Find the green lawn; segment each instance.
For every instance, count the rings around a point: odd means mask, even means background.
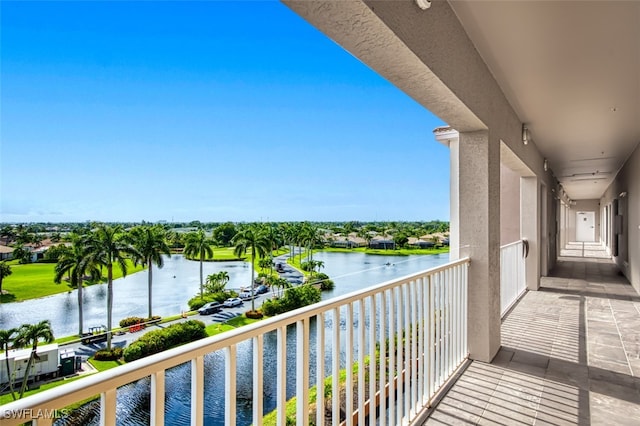
[[[205,259],[205,261],[224,261],[245,260],[249,261],[250,257],[249,251],[243,257],[237,257],[234,252],[234,247],[216,247],[212,249],[214,253],[213,258]],[[288,253],[289,250],[286,248],[281,248],[274,252],[273,253],[274,257],[278,255]],[[188,258],[191,260],[197,261],[200,259],[196,259]]]
[[[235,329],[236,327],[231,326],[227,324],[213,323],[206,327],[205,330],[207,332],[208,336],[212,336],[227,331]]]
[[[234,247],[213,247],[213,258],[204,259],[204,261],[225,261],[244,260],[247,256],[240,257],[236,256],[234,252]],[[187,258],[190,260],[199,261],[199,258]]]
[[[62,379],[41,385],[36,388],[25,391],[24,397],[44,391],[48,389],[52,388],[77,380],[81,378],[80,376],[76,376],[65,379]],[[12,396],[8,393],[0,396],[0,406],[8,403],[13,401]],[[21,385],[21,381],[14,384],[14,389],[19,390]]]
[[[96,360],[92,357],[90,357],[88,361],[94,368],[100,372],[105,371],[118,366],[123,365],[126,363],[122,360],[108,361],[102,361]]]
[[[59,284],[53,283],[54,275],[55,263],[33,263],[29,264],[11,264],[12,274],[3,280],[3,290],[10,294],[2,294],[2,303],[21,301],[48,296],[55,294],[71,291],[72,289],[66,281]],[[144,269],[141,265],[135,266],[129,261],[127,271],[129,275]],[[113,267],[114,279],[122,278],[122,273],[119,267]],[[106,274],[106,270],[102,272]],[[85,286],[90,284],[85,283]]]

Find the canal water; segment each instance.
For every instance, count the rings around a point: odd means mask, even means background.
[[[334,291],[323,293],[323,299],[332,298],[443,264],[449,261],[448,254],[428,256],[382,256],[359,253],[316,253],[313,259],[324,262],[323,272],[327,273],[336,283]],[[154,272],[154,312],[160,315],[175,314],[186,308],[186,301],[198,291],[198,262],[187,261],[179,255],[166,260],[165,268]],[[166,371],[165,423],[173,425],[187,425],[190,421],[190,365],[182,365]],[[224,356],[220,351],[205,356],[205,371],[204,424],[212,426],[224,425]],[[118,389],[117,412],[118,425],[149,425],[150,379],[145,379]],[[146,312],[146,272],[140,272],[114,282],[114,320],[132,315],[144,316]],[[237,372],[237,425],[251,425],[252,407],[252,346],[249,340],[238,345]],[[74,334],[77,315],[76,294],[68,294],[19,303],[36,314],[44,299],[56,307],[45,308],[50,314],[53,326],[66,331],[57,335]],[[264,339],[264,389],[264,413],[272,411],[276,405],[275,378],[277,374],[275,333],[268,333]],[[229,288],[247,285],[250,281],[250,269],[245,262],[205,263],[205,275],[225,269],[231,277]],[[105,285],[88,287],[86,312],[91,312],[90,321],[104,323]],[[98,425],[99,407],[96,402],[83,406],[73,417],[57,420],[56,425]],[[287,332],[287,399],[295,394],[295,328],[290,327]],[[334,327],[332,316],[327,316],[323,325],[328,331],[324,345],[327,349],[325,363],[325,376],[330,374],[331,358],[330,330]],[[311,384],[315,381],[316,322],[311,322],[310,358]],[[14,316],[9,309],[2,312],[0,325]],[[342,319],[339,328],[354,327]],[[359,320],[357,311],[353,322]],[[73,313],[59,312],[68,309]],[[70,326],[60,322],[72,322]]]

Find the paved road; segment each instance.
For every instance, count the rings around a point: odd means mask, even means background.
[[[197,319],[202,321],[207,325],[214,323],[222,323],[242,314],[251,308],[251,300],[246,300],[242,305],[231,308],[224,308],[220,313],[209,315],[204,315],[196,314],[185,319],[181,319],[171,322],[151,325],[142,330],[132,333],[128,332],[118,335],[114,334],[112,337],[112,345],[115,346],[125,347],[147,332],[161,328],[164,328],[172,324],[190,319]],[[287,264],[286,260],[290,257],[289,253],[274,258],[274,263],[281,263],[283,266],[283,272],[279,273],[281,277],[286,279],[293,285],[301,284],[304,278],[303,274],[294,268]],[[97,350],[107,347],[105,342],[89,344],[83,344],[79,342],[66,345],[63,347],[74,349],[77,355],[88,357],[93,355]],[[272,296],[272,292],[268,292],[257,296],[255,300],[255,306],[260,307],[264,301]]]

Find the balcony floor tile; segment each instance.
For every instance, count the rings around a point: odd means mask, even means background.
[[[640,297],[608,259],[561,257],[551,277],[542,277],[540,291],[527,293],[502,322],[502,347],[491,364],[472,362],[432,412],[425,424],[534,425],[636,424],[640,414],[640,301]]]

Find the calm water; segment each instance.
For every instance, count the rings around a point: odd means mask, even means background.
[[[35,300],[0,305],[0,328],[4,329],[19,326],[26,322],[33,323],[46,319],[50,319],[55,336],[76,335],[78,318],[77,291],[73,291]],[[153,314],[163,316],[174,315],[188,309],[187,301],[199,292],[199,262],[190,261],[181,256],[174,256],[165,259],[164,267],[160,269],[154,266],[153,275]],[[131,316],[146,317],[148,313],[147,304],[148,271],[142,271],[114,281],[113,322],[116,326],[121,319]],[[84,313],[84,327],[86,332],[88,327],[106,324],[106,284],[89,286],[83,289]],[[229,273],[230,281],[227,287],[233,288],[250,285],[251,270],[247,262],[204,262],[204,276],[223,270]]]
[[[323,261],[325,266],[322,270],[334,280],[337,288],[323,294],[323,299],[334,297],[446,263],[449,255],[399,257],[393,256],[375,256],[358,253],[318,253],[313,259]],[[154,311],[161,315],[174,314],[185,308],[186,300],[198,291],[198,264],[176,256],[166,260],[165,268],[154,273]],[[224,356],[217,352],[205,356],[205,425],[224,425]],[[167,371],[166,390],[166,423],[176,425],[189,424],[190,406],[190,369],[187,364]],[[118,425],[148,425],[150,384],[148,379],[118,389]],[[146,311],[146,273],[142,272],[114,282],[114,320],[131,315],[144,315]],[[250,425],[252,413],[252,348],[249,341],[238,344],[237,375],[237,425]],[[50,313],[53,325],[73,335],[77,316],[75,304],[76,297],[73,293],[17,304],[37,313],[40,305]],[[264,340],[264,387],[264,412],[271,412],[276,406],[275,380],[277,369],[275,353],[276,333],[269,333]],[[250,269],[242,262],[205,264],[205,275],[220,270],[227,270],[231,277],[230,288],[246,285],[250,279]],[[87,312],[95,312],[87,324],[105,321],[101,308],[105,303],[104,286],[93,286],[87,294]],[[290,327],[287,334],[287,397],[295,394],[295,329]],[[98,424],[99,407],[95,404],[84,406],[74,419],[61,419],[55,424]],[[311,382],[315,382],[315,334],[316,322],[311,322],[310,359]],[[331,333],[328,332],[324,345],[327,349],[325,375],[330,374],[331,358]],[[8,306],[2,306],[2,322],[19,313],[9,314]],[[323,326],[329,331],[334,327],[332,318],[328,315]],[[342,319],[339,327],[346,330],[347,323]],[[68,309],[74,313],[59,312]],[[359,320],[357,312],[353,322]],[[65,325],[64,321],[73,323]]]

